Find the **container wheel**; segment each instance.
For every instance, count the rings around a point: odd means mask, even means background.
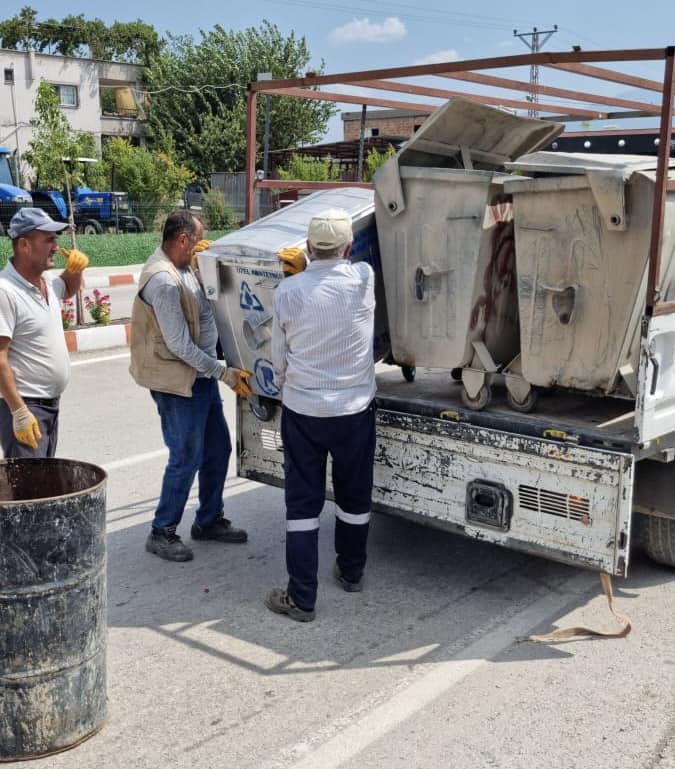
[[[462,389],[461,396],[464,405],[473,410],[481,410],[488,406],[491,400],[492,394],[491,387],[487,385],[483,385],[475,398],[471,398],[465,388]]]
[[[90,219],[86,220],[82,226],[82,233],[89,235],[101,234],[103,232],[103,228],[101,224],[98,220]]]
[[[534,409],[538,400],[538,394],[536,390],[531,389],[526,397],[523,401],[518,401],[507,389],[506,398],[508,404],[511,409],[524,413],[529,413]]]
[[[414,382],[416,375],[416,367],[412,366],[402,366],[401,368],[402,374],[404,378],[407,382]]]
[[[639,538],[640,543],[649,557],[656,562],[675,569],[675,518],[671,518],[642,514],[640,517]]]
[[[249,405],[252,412],[258,420],[266,422],[269,421],[273,418],[276,408],[276,402],[264,398],[258,398],[258,400],[249,400]]]

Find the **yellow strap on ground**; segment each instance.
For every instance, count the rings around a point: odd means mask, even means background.
[[[613,606],[613,594],[610,574],[602,572],[599,575],[602,589],[607,598],[609,609],[617,621],[624,626],[618,631],[600,631],[582,626],[558,629],[547,634],[524,636],[516,638],[516,642],[553,642],[570,639],[579,636],[586,636],[608,638],[624,638],[632,631],[632,624],[629,618],[625,615],[616,611]]]

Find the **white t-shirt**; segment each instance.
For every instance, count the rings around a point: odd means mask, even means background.
[[[10,260],[0,274],[0,337],[10,337],[8,360],[15,377],[18,391],[22,397],[51,398],[60,396],[68,383],[70,372],[70,361],[64,335],[61,315],[60,300],[65,291],[65,285],[59,277],[51,282],[45,278],[48,295],[48,303],[42,296],[39,289],[20,275]]]

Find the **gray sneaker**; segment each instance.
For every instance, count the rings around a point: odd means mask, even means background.
[[[155,554],[161,558],[171,561],[183,562],[192,560],[194,556],[192,550],[184,544],[176,533],[176,526],[155,529],[153,528],[146,541],[145,549],[149,552]]]
[[[315,610],[306,610],[302,609],[295,604],[292,598],[288,595],[287,591],[279,588],[275,588],[269,592],[265,598],[265,605],[272,611],[279,614],[283,614],[296,621],[303,622],[309,622],[315,619]]]

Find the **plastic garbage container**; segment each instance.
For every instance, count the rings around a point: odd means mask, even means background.
[[[106,711],[106,683],[105,652],[106,646],[105,471],[95,465],[64,459],[17,459],[0,461],[0,762],[48,755],[76,745],[102,727]]]
[[[522,374],[529,384],[544,387],[558,386],[634,398],[639,356],[640,322],[645,305],[649,247],[655,190],[656,157],[537,152],[510,163],[509,167],[538,178],[515,178],[504,186],[513,195],[521,336]],[[675,266],[675,194],[667,193],[660,282],[664,300],[670,299]]]
[[[313,215],[329,208],[343,208],[352,215],[354,237],[350,260],[367,261],[375,271],[376,314],[375,323],[374,358],[380,360],[386,357],[390,350],[386,308],[374,214],[373,190],[358,188],[341,188],[319,191],[215,241],[209,249],[199,254],[199,265],[206,294],[213,302],[221,344],[228,364],[252,371],[251,385],[254,393],[263,398],[280,399],[280,390],[276,383],[271,357],[272,298],[274,289],[284,277],[275,252],[286,247],[306,247],[307,228]]]
[[[462,370],[464,402],[472,408],[483,408],[489,400],[489,373],[498,371],[519,353],[519,337],[511,197],[504,192],[505,162],[551,141],[563,129],[560,124],[524,118],[467,100],[455,99],[436,112],[408,142],[375,175],[375,210],[382,262],[393,358],[398,364]]]

